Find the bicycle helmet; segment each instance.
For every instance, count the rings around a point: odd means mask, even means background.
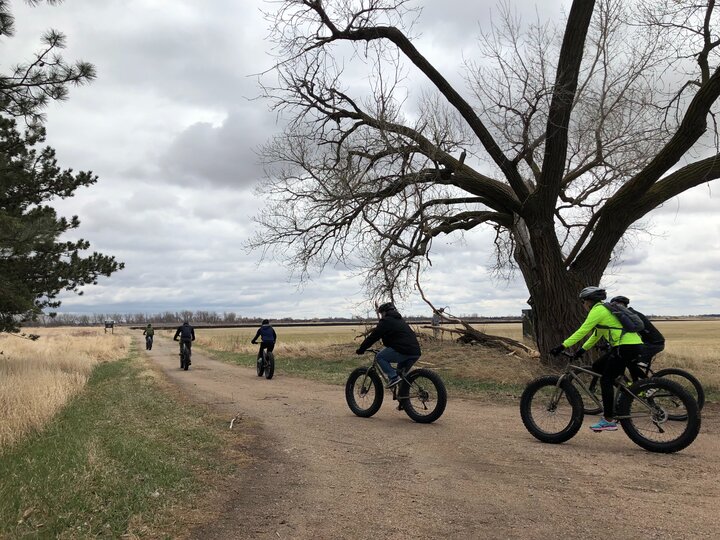
[[[604,289],[594,286],[585,287],[580,293],[578,297],[582,300],[597,301],[601,301],[607,298],[606,292]]]
[[[264,319],[261,324],[265,325],[268,324],[269,324],[269,320],[268,319]]]
[[[628,306],[630,301],[627,297],[623,296],[616,296],[611,299],[611,303],[618,303],[622,304],[627,307]]]
[[[390,311],[392,311],[396,309],[393,303],[389,302],[382,304],[377,308],[378,313],[386,313]]]

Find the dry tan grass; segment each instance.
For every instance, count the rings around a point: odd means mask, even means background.
[[[275,328],[278,338],[275,349],[278,354],[288,358],[294,357],[323,356],[323,351],[334,345],[360,342],[353,339],[364,331],[364,326],[352,326],[320,327],[283,327]],[[197,344],[216,350],[235,352],[246,354],[253,354],[258,350],[258,346],[250,343],[256,332],[254,328],[239,328],[237,329],[208,329],[196,330]]]
[[[523,359],[478,347],[457,344],[447,332],[442,342],[423,340],[423,361],[443,371],[460,377],[509,384],[520,384],[547,370],[536,360]],[[707,388],[720,389],[720,321],[694,321],[660,321],[656,324],[667,339],[667,350],[659,355],[653,365],[657,369],[664,367],[679,367],[692,372]],[[351,355],[361,339],[356,339],[365,329],[362,325],[354,326],[320,327],[277,327],[278,339],[276,351],[286,359],[313,357],[329,360],[337,359],[339,355]],[[202,329],[197,332],[199,344],[212,349],[249,354],[254,353],[258,348],[249,342],[255,334],[255,329]],[[521,323],[500,323],[475,326],[483,332],[522,340]],[[415,331],[431,336],[432,330],[416,326]]]
[[[0,426],[0,448],[11,444],[33,430],[42,428],[69,399],[80,391],[85,384],[94,365],[99,362],[113,360],[127,355],[130,337],[121,333],[104,334],[103,329],[82,329],[54,328],[34,331],[42,337],[35,342],[0,333],[0,389],[0,410],[3,416]]]

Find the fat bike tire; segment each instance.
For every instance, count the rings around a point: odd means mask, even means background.
[[[405,413],[414,421],[420,423],[431,423],[440,418],[447,406],[447,393],[445,385],[439,375],[430,369],[419,369],[410,372],[398,386],[398,400]]]
[[[546,443],[557,444],[565,442],[577,434],[582,425],[584,416],[582,399],[578,391],[568,380],[563,380],[558,387],[559,376],[543,376],[529,383],[522,394],[520,404],[520,412],[522,421],[527,430],[537,439]]]
[[[382,404],[384,396],[384,390],[382,381],[376,372],[366,367],[359,367],[350,374],[346,383],[345,392],[346,401],[351,411],[357,416],[366,418],[374,415],[380,408]]]
[[[275,369],[275,360],[273,352],[268,352],[265,366],[264,371],[265,369],[265,378],[268,380],[272,379]]]
[[[662,377],[653,377],[632,384],[632,393],[623,391],[618,400],[616,413],[624,431],[633,442],[648,451],[660,453],[673,453],[688,447],[696,438],[699,433],[701,425],[701,417],[697,402],[691,394],[678,383]]]

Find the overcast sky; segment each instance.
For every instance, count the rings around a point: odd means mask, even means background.
[[[276,117],[258,97],[257,79],[253,75],[272,65],[265,39],[268,33],[259,8],[272,9],[274,4],[253,0],[69,0],[58,6],[29,7],[19,1],[11,2],[16,18],[16,37],[1,43],[3,65],[29,58],[44,31],[54,27],[68,36],[65,58],[91,61],[97,68],[98,78],[91,86],[72,89],[68,101],[50,106],[47,112],[48,143],[56,148],[61,165],[80,170],[91,170],[99,176],[99,183],[56,205],[64,215],[78,214],[82,222],[79,235],[90,240],[93,248],[125,262],[126,268],[85,291],[84,296],[65,296],[60,312],[154,312],[184,310],[233,311],[243,316],[296,317],[368,315],[368,309],[359,280],[347,271],[330,268],[302,287],[290,278],[292,270],[270,262],[259,263],[260,253],[246,253],[241,244],[253,231],[252,217],[262,204],[251,189],[263,178],[255,150],[279,129]],[[720,313],[720,183],[701,186],[669,203],[649,216],[653,236],[641,235],[603,282],[612,294],[625,294],[639,310],[656,314]],[[479,232],[439,247],[425,290],[432,300],[458,314],[518,315],[529,295],[519,275],[510,281],[494,280],[487,269],[493,262],[489,232]],[[416,45],[450,78],[458,81],[462,56],[472,53],[480,24],[486,24],[495,2],[482,0],[426,0],[417,28],[423,35]],[[405,313],[421,314],[428,310],[417,296],[400,305]],[[565,1],[541,2],[543,13],[558,13]],[[513,2],[534,18],[535,2]]]

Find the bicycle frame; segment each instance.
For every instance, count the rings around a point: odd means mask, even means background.
[[[588,374],[599,379],[602,375],[582,366],[568,364],[564,373],[558,379],[556,395],[553,398],[553,403],[557,403],[562,395],[561,385],[563,381],[568,380],[586,396],[590,398],[598,407],[603,408],[602,402],[597,398],[577,375],[580,372]],[[645,407],[648,411],[652,412],[655,408],[647,402],[645,398],[633,393],[626,385],[619,382],[624,378],[621,374],[613,383],[615,389],[630,395]],[[618,420],[632,417],[633,415],[616,416],[614,417]],[[617,400],[617,392],[615,395]]]
[[[385,385],[390,382],[388,377],[380,366],[377,360],[377,354],[381,351],[374,349],[367,349],[367,352],[373,353],[373,361],[365,376],[366,378],[371,371],[374,371],[378,374]],[[397,391],[401,384],[397,384],[391,388],[392,394],[394,400],[405,399],[410,399],[410,394],[403,396],[397,395]],[[398,371],[398,375],[408,386],[408,390],[409,390],[411,383],[406,377],[407,373],[402,373]],[[363,380],[362,385],[364,386],[366,380]]]

